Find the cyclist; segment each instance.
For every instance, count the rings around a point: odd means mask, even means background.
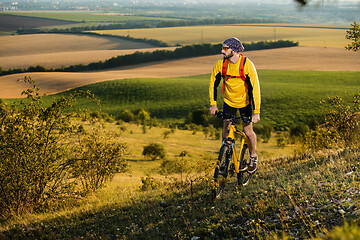
[[[255,67],[252,62],[241,54],[245,49],[239,39],[233,37],[224,41],[222,47],[222,52],[223,58],[218,60],[215,65],[212,72],[209,89],[210,103],[210,112],[213,116],[218,111],[217,102],[217,88],[222,78],[223,78],[223,82],[224,104],[223,109],[224,115],[236,115],[239,108],[241,118],[243,122],[243,129],[250,142],[250,163],[247,170],[250,174],[254,173],[257,169],[256,138],[252,123],[257,123],[260,119],[260,101],[261,101],[259,81]],[[231,143],[228,135],[231,123],[230,119],[224,119],[222,137],[226,142]],[[241,64],[243,67],[243,76],[241,76]]]

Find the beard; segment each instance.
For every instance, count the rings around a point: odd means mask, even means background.
[[[231,53],[227,54],[229,55],[223,54],[223,55],[225,59],[228,59],[232,57],[233,56],[234,56],[233,52],[231,50]]]

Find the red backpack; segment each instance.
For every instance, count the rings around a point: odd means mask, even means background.
[[[241,76],[236,76],[226,75],[228,64],[228,59],[224,57],[222,70],[223,84],[223,94],[225,91],[225,82],[230,78],[241,78],[245,83],[246,79],[244,72],[244,66],[247,58],[242,55],[239,69],[240,75]],[[246,87],[247,89],[247,85],[246,83]]]
[[[253,95],[253,91],[252,93],[253,88],[251,83],[250,78],[247,74],[245,77],[244,71],[244,67],[247,58],[242,55],[241,56],[241,60],[239,69],[240,75],[241,76],[236,76],[226,75],[228,64],[228,59],[224,58],[223,63],[222,71],[223,83],[223,94],[225,94],[225,82],[230,78],[241,78],[245,83],[245,87],[246,87],[245,91],[248,91],[249,98],[249,102],[252,106],[253,109],[255,109]]]

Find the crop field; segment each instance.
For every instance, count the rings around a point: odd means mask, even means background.
[[[251,42],[277,40],[291,40],[297,42],[304,46],[310,46],[333,47],[342,48],[349,43],[345,38],[346,32],[346,27],[339,29],[335,26],[333,29],[328,26],[319,27],[319,25],[303,25],[305,26],[297,25],[292,26],[290,25],[252,25],[224,25],[202,26],[178,27],[168,28],[146,29],[116,30],[110,30],[94,31],[98,33],[124,36],[129,35],[136,38],[143,37],[151,39],[157,39],[172,45],[178,44],[182,45],[200,43],[217,43],[221,42],[225,39],[233,36],[237,37],[243,42]]]
[[[329,97],[340,96],[348,100],[360,90],[360,72],[336,72],[300,71],[259,70],[259,77],[261,80],[262,106],[261,114],[263,121],[269,123],[279,130],[285,127],[289,127],[293,124],[306,124],[309,120],[318,118],[321,113],[322,107],[319,102]],[[89,90],[93,93],[101,100],[102,110],[116,117],[125,109],[134,110],[141,108],[145,109],[151,113],[151,115],[159,119],[180,119],[186,117],[188,113],[199,109],[208,108],[208,92],[209,74],[205,75],[177,78],[126,79],[122,80],[103,82],[78,88],[84,90]],[[95,110],[97,106],[87,102],[80,102],[81,108],[87,108]],[[47,101],[52,100],[57,95],[46,97]],[[219,96],[221,96],[221,87],[219,87]]]
[[[112,23],[116,22],[131,21],[136,21],[157,20],[162,20],[173,21],[177,19],[171,18],[152,17],[138,16],[133,16],[128,14],[116,13],[112,13],[90,12],[82,12],[84,13],[78,12],[48,12],[44,12],[21,12],[11,13],[11,15],[18,16],[23,16],[37,18],[41,18],[59,20],[63,21],[82,22],[97,22],[101,23],[108,22]]]
[[[26,87],[16,80],[28,75],[32,77],[41,89],[41,94],[52,94],[57,93],[78,87],[99,82],[119,79],[142,78],[160,78],[179,77],[210,73],[215,63],[221,56],[219,55],[208,56],[150,63],[100,71],[71,73],[69,72],[38,72],[1,76],[0,81],[3,87],[0,90],[0,98],[20,98],[21,91]],[[244,52],[247,57],[253,61],[257,69],[298,70],[333,71],[360,71],[360,59],[357,53],[338,48],[302,47],[292,47],[290,48],[274,49]],[[51,58],[59,65],[66,65],[65,53],[58,53],[53,56],[64,56],[64,58]],[[41,62],[41,58],[36,59],[34,55],[24,56],[30,60],[33,64]],[[93,53],[97,53],[99,57],[102,53],[106,54],[106,50],[103,51],[87,52],[80,53],[86,58],[86,54],[89,53],[88,58]],[[73,56],[73,60],[81,60],[81,55]],[[18,56],[18,64],[22,63],[22,57]],[[66,56],[71,57],[71,52]],[[52,54],[47,55],[52,57]]]
[[[53,19],[45,19],[30,17],[24,16],[20,16],[4,14],[0,13],[0,33],[1,31],[8,32],[15,31],[20,28],[35,28],[45,26],[52,26],[70,24],[74,23],[74,22],[70,20],[70,21],[58,19],[59,20]]]
[[[137,49],[148,48],[155,47],[149,44],[136,42],[120,39],[108,37],[101,37],[84,35],[68,34],[33,34],[31,35],[25,35],[3,36],[0,37],[0,44],[2,47],[2,57],[13,56],[18,56],[34,54],[49,53],[53,53],[79,51],[102,50],[114,50]]]

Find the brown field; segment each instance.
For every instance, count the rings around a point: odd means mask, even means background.
[[[32,73],[18,74],[0,77],[0,81],[2,86],[0,90],[0,98],[16,98],[21,97],[21,91],[28,86],[23,83],[17,82],[17,79],[27,75],[32,77],[40,88],[42,93],[47,94],[53,94],[81,86],[93,83],[110,80],[132,78],[146,78],[175,77],[186,76],[210,73],[216,60],[220,58],[220,55],[209,56],[178,60],[174,60],[170,65],[168,61],[158,62],[103,71],[74,73],[62,72]],[[346,49],[333,48],[311,47],[295,47],[289,48],[254,51],[244,52],[253,62],[258,69],[300,70],[339,71],[360,71],[360,58],[358,53],[344,50]]]
[[[197,26],[174,27],[151,29],[131,29],[130,31],[122,29],[114,30],[105,30],[93,31],[97,33],[125,36],[129,35],[134,38],[145,37],[149,39],[157,39],[172,45],[178,44],[182,45],[200,43],[220,43],[225,39],[233,36],[237,37],[243,42],[253,42],[279,40],[291,40],[299,43],[304,46],[334,47],[339,48],[343,48],[350,42],[345,38],[346,32],[345,26],[335,25],[306,25],[290,24],[286,25],[282,24],[236,24],[232,25],[219,25]]]
[[[38,18],[22,16],[16,16],[4,14],[0,14],[0,31],[7,31],[5,32],[15,31],[20,28],[35,28],[43,26],[49,26],[62,25],[74,23],[76,23],[72,21],[56,20],[52,19]]]
[[[68,34],[33,34],[29,35],[0,36],[1,54],[2,57],[17,56],[21,56],[34,54],[57,53],[79,51],[104,50],[117,50],[134,49],[151,48],[155,46],[149,44],[125,40],[109,37],[102,37],[82,35]]]
[[[4,69],[25,68],[32,66],[40,65],[49,68],[58,68],[63,66],[67,66],[79,64],[88,64],[92,62],[104,61],[115,56],[134,53],[136,51],[153,51],[160,48],[154,48],[154,46],[146,43],[136,42],[110,37],[102,37],[81,35],[65,34],[34,34],[32,35],[0,36],[0,44],[2,47],[0,57],[0,66]]]
[[[139,49],[117,50],[101,50],[79,51],[51,53],[29,54],[30,55],[16,56],[0,57],[0,65],[3,69],[26,68],[30,66],[35,66],[39,65],[48,68],[58,68],[63,66],[67,66],[81,64],[86,65],[93,62],[104,61],[113,57],[121,55],[131,54],[137,51],[144,52],[151,52],[160,49],[174,50],[176,47],[171,47],[167,48],[147,48]]]

